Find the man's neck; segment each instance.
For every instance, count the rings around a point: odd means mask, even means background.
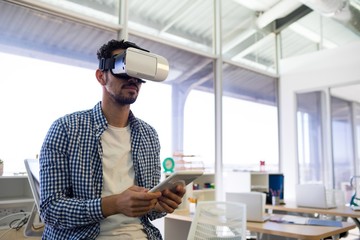
[[[130,105],[120,105],[106,104],[102,103],[102,110],[107,120],[108,124],[115,127],[121,127],[119,128],[126,127],[128,124],[128,120],[130,109]]]

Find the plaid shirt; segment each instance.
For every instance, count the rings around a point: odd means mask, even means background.
[[[41,216],[46,225],[42,238],[47,240],[58,239],[65,240],[94,239],[98,236],[100,229],[100,222],[103,218],[101,207],[101,194],[103,185],[102,158],[103,152],[101,142],[101,136],[108,126],[101,109],[100,101],[93,109],[73,113],[56,120],[52,125],[47,134],[40,153],[40,181],[41,191],[40,210]],[[135,173],[135,181],[137,185],[147,188],[151,188],[159,182],[161,173],[160,156],[160,144],[156,130],[143,121],[136,118],[130,111],[129,120],[131,131],[131,144],[133,164]],[[158,229],[151,224],[150,220],[162,217],[166,214],[152,212],[140,218],[149,239],[163,239]]]

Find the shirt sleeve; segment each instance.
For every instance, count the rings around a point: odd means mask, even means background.
[[[70,151],[71,137],[66,129],[65,125],[59,119],[50,128],[43,144],[40,155],[40,214],[43,221],[47,224],[57,228],[67,229],[86,225],[98,222],[104,218],[101,209],[101,198],[92,197],[86,198],[79,198],[74,196],[72,186],[75,178],[71,174],[68,151]],[[87,181],[91,181],[91,176],[85,176]]]

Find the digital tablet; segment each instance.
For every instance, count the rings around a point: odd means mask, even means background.
[[[174,189],[177,185],[182,184],[186,186],[197,178],[203,175],[203,171],[193,170],[187,170],[183,171],[178,171],[172,174],[165,179],[149,191],[150,192],[162,191],[165,189],[170,189],[170,190]]]

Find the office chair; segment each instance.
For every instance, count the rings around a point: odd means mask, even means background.
[[[39,174],[39,161],[36,159],[25,159],[24,162],[27,173],[30,186],[35,202],[29,218],[25,228],[24,231],[24,236],[28,237],[41,236],[43,231],[39,230],[40,229],[42,229],[43,225],[39,216],[40,193]],[[41,226],[38,229],[33,226],[35,226],[36,221],[37,222],[36,226],[37,225]]]
[[[197,203],[195,216],[191,224],[187,240],[224,240],[222,239],[231,240],[246,240],[246,208],[245,204],[234,202],[205,201]]]

